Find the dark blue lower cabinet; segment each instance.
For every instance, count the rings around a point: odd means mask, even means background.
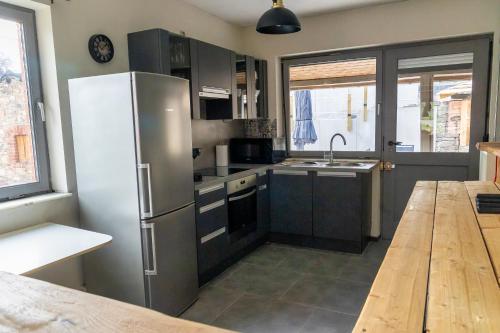
[[[288,234],[293,235],[312,236],[312,215],[313,209],[312,192],[312,173],[306,171],[284,170],[272,170],[270,177],[271,204],[270,211],[271,223],[270,228],[272,233]]]
[[[318,237],[332,239],[338,239],[350,241],[360,241],[362,229],[362,183],[361,174],[346,172],[318,172],[314,178],[313,189],[313,236]]]
[[[257,238],[259,239],[266,238],[270,230],[270,198],[269,183],[267,174],[258,177],[257,194]]]
[[[222,266],[228,257],[230,246],[228,231],[227,204],[225,190],[219,193],[213,192],[201,196],[197,193],[196,200],[196,215],[197,237],[198,265],[198,272],[200,285],[204,284],[223,270]],[[211,200],[206,200],[209,196]]]
[[[212,233],[206,235],[198,240],[198,272],[200,276],[211,275],[212,270],[217,269],[220,264],[224,262],[228,255],[229,245],[229,239],[226,227],[222,227],[216,230]],[[215,275],[218,273],[212,273]],[[210,280],[210,277],[206,278]]]
[[[274,241],[326,249],[360,253],[364,248],[368,240],[371,224],[371,174],[367,173],[343,172],[328,171],[322,172],[311,171],[273,170],[271,174],[270,186],[271,208],[271,220],[270,239]]]
[[[338,245],[347,251],[354,252],[362,252],[368,240],[371,226],[371,174],[366,173],[344,172],[318,172],[314,175],[313,182],[313,237],[321,240],[319,242],[326,243],[330,240],[336,241]]]

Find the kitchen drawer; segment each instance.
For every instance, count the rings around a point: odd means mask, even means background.
[[[226,198],[226,192],[225,183],[221,183],[216,185],[208,186],[199,190],[195,194],[195,199],[197,208],[203,206],[207,205],[220,200]]]
[[[196,206],[196,218],[197,232],[198,238],[203,237],[223,227],[227,227],[227,200],[224,198],[206,205]]]
[[[227,259],[229,255],[229,239],[227,229],[227,227],[223,227],[216,230],[212,233],[205,236],[205,238],[199,239],[198,244],[198,273],[201,275],[209,271],[214,269],[223,263],[225,259]]]

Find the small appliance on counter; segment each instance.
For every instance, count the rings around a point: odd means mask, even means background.
[[[226,145],[216,145],[216,167],[226,167],[229,165],[228,150],[228,146]]]
[[[273,164],[282,162],[286,157],[286,146],[284,138],[236,138],[230,140],[229,151],[230,159],[231,163],[265,164]]]

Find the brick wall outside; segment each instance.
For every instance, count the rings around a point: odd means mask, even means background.
[[[36,181],[36,174],[34,164],[29,107],[25,82],[15,78],[12,79],[0,81],[0,187],[33,182]],[[23,155],[24,147],[18,147],[18,141],[15,136],[26,135],[26,151]]]
[[[468,152],[469,148],[470,134],[470,124],[471,100],[470,97],[462,100],[454,100],[440,104],[437,110],[436,146],[436,151],[441,152]]]

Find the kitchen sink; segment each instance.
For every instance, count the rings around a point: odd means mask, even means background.
[[[293,161],[286,163],[282,163],[287,166],[294,167],[359,167],[364,165],[364,163],[355,162],[347,161],[335,161],[332,163],[327,162],[329,161],[322,160],[320,161]]]
[[[330,166],[335,167],[335,166],[342,167],[353,167],[362,166],[363,164],[364,163],[354,162],[335,162],[331,163],[326,163],[326,166]]]

